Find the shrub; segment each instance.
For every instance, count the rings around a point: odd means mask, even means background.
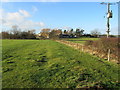
[[[87,41],[85,44],[85,45],[90,46],[96,48],[98,52],[107,54],[108,53],[108,49],[110,49],[110,53],[115,57],[118,57],[118,53],[120,49],[120,43],[119,42],[120,38],[102,38],[96,41]]]
[[[101,39],[95,42],[93,42],[93,46],[98,48],[100,52],[102,52],[107,53],[108,49],[111,49],[111,53],[115,53],[116,51],[117,49],[118,51],[118,38],[101,38]]]
[[[91,40],[89,40],[85,42],[85,46],[88,46],[93,44],[93,41]]]

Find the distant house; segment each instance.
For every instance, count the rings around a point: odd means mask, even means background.
[[[85,34],[81,36],[86,37],[95,37],[90,34]]]
[[[48,39],[49,37],[49,33],[42,32],[36,35],[38,36],[36,37],[40,38],[44,38]]]
[[[56,30],[56,34],[58,37],[61,33],[62,35],[62,31],[60,30]]]
[[[76,38],[76,35],[70,34],[72,35],[66,34],[60,34],[60,36],[58,37],[63,38]]]
[[[58,37],[63,38],[69,38],[70,36],[66,34],[60,34],[60,36]]]
[[[49,38],[49,33],[43,33],[45,32],[41,33],[41,36],[45,38]]]

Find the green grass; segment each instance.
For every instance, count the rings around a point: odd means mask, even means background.
[[[87,40],[91,40],[96,41],[94,40],[99,40],[99,38],[90,38],[83,37],[79,38],[70,38],[65,40],[70,41],[71,41],[71,42],[84,44]]]
[[[62,44],[49,40],[3,40],[3,44],[2,48],[3,56],[2,64],[3,68],[2,73],[3,77],[2,78],[2,82],[3,88],[69,88],[91,87],[96,86],[108,87],[110,88],[119,87],[119,84],[117,83],[118,79],[118,67],[117,65],[110,62],[105,61],[98,58],[85,53],[80,52],[70,47],[68,47]]]

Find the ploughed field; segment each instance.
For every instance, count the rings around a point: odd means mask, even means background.
[[[101,87],[108,88],[106,87],[113,88],[117,88],[119,87],[118,76],[118,68],[117,64],[116,64],[102,60],[94,56],[89,55],[89,54],[78,51],[72,48],[59,43],[51,40],[3,40],[2,43],[2,84],[3,88],[72,88]]]

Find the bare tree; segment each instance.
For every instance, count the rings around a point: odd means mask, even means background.
[[[48,33],[50,32],[50,29],[49,28],[45,28],[41,30],[41,32]]]
[[[31,29],[33,30],[28,30],[28,33],[33,34],[35,34],[35,29]]]
[[[91,35],[95,37],[99,37],[100,33],[101,34],[98,30],[99,29],[96,29],[91,31]]]
[[[41,30],[41,37],[45,38],[49,38],[49,34],[51,30],[52,29],[46,28],[45,28]]]
[[[76,34],[78,38],[79,37],[83,35],[84,30],[82,29],[77,28],[76,30]]]
[[[5,31],[1,32],[1,38],[4,39],[8,39],[9,37],[9,33]]]
[[[54,39],[58,39],[60,35],[61,33],[62,35],[62,30],[60,29],[56,30],[54,29],[50,32],[49,36],[50,34],[50,38]]]
[[[73,30],[72,28],[69,32],[70,35],[73,34]]]
[[[64,30],[64,34],[67,34],[67,30]]]

